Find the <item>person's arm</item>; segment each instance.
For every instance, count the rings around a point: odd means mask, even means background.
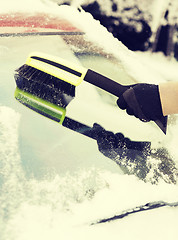
[[[163,83],[159,84],[159,91],[160,95],[161,103],[163,114],[164,116],[172,114],[177,114],[178,112],[178,82],[166,82],[168,83]]]

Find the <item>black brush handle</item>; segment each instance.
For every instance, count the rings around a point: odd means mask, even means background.
[[[88,137],[96,140],[97,138],[96,134],[93,130],[92,132],[92,128],[86,125],[79,122],[68,117],[65,117],[65,118],[62,124],[63,126],[69,129],[79,133]]]
[[[84,80],[114,95],[118,97],[119,97],[128,89],[134,85],[122,85],[100,74],[92,70],[88,69],[88,70],[84,78]],[[156,120],[155,122],[162,131],[166,134],[167,126],[167,115],[166,117],[162,116],[161,118]]]
[[[98,138],[98,132],[97,128],[94,129],[84,124],[72,119],[66,116],[62,124],[65,127],[69,129],[79,133],[95,140],[99,139]],[[128,148],[133,150],[144,151],[146,147],[148,151],[149,148],[150,150],[151,144],[151,142],[131,141],[130,142],[130,147],[128,147]]]
[[[130,85],[126,86],[124,86],[102,75],[92,70],[88,69],[88,70],[84,78],[84,80],[106,91],[118,97],[122,95],[126,90],[130,88]]]

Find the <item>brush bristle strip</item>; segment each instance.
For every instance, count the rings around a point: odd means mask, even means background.
[[[29,66],[25,64],[15,71],[20,75],[20,76],[29,80],[35,81],[41,84],[46,85],[50,87],[56,91],[64,92],[70,95],[76,96],[75,95],[75,86],[50,75],[44,72],[33,67]]]
[[[36,56],[31,56],[32,59],[36,59],[37,60],[45,63],[50,64],[50,65],[63,70],[75,75],[79,77],[83,76],[82,75],[82,73],[77,71],[73,69],[68,67],[56,62],[52,61],[48,59],[43,58]]]
[[[18,88],[35,96],[42,99],[59,106],[63,107],[67,107],[67,106],[74,97],[75,95],[75,86],[71,85],[70,84],[71,88],[66,91],[65,92],[65,88],[59,89],[57,87],[57,89],[49,85],[42,83],[37,79],[29,78],[29,79],[24,77],[23,74],[15,74],[15,78],[16,82]]]
[[[87,72],[87,69],[79,65],[76,65],[72,63],[58,57],[56,57],[41,53],[32,53],[27,59],[26,64],[37,69],[42,71],[52,76],[60,79],[61,80],[76,86],[80,85],[84,78]]]

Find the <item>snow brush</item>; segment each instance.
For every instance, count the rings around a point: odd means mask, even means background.
[[[32,110],[52,120],[69,129],[79,133],[92,139],[97,140],[100,129],[101,128],[97,127],[93,128],[77,121],[66,116],[66,108],[69,103],[75,95],[75,87],[65,82],[65,87],[59,89],[60,81],[58,80],[56,85],[53,77],[50,82],[49,77],[43,72],[43,81],[38,79],[36,72],[33,76],[30,73],[30,78],[25,77],[18,73],[14,75],[17,86],[15,90],[15,98],[21,103]],[[124,138],[120,141],[124,141],[127,139],[127,147],[125,144],[124,149],[145,152],[150,152],[151,142],[144,142],[132,141],[127,138]],[[48,80],[49,82],[51,83],[47,84]]]
[[[84,124],[74,120],[66,116],[66,110],[65,108],[55,104],[56,100],[52,101],[51,95],[49,98],[48,97],[48,94],[46,94],[45,99],[47,99],[48,98],[48,101],[38,96],[42,94],[38,94],[37,98],[36,94],[32,94],[19,88],[20,87],[16,87],[15,93],[15,97],[20,103],[40,114],[57,122],[63,126],[69,129],[84,135],[95,140],[97,140],[98,136],[100,130],[99,127],[92,128]],[[124,141],[127,139],[127,143],[123,148],[124,152],[127,149],[135,151],[145,152],[143,153],[150,153],[151,142],[145,142],[131,141],[129,138],[125,138],[120,141]],[[29,80],[17,75],[16,76],[15,78],[18,86],[20,81],[22,86],[26,86],[25,85],[29,86]],[[43,83],[41,86],[37,85],[39,92],[42,86],[43,88]]]
[[[120,97],[126,90],[130,88],[130,85],[122,85],[92,70],[84,68],[84,67],[65,60],[58,57],[45,54],[43,53],[35,52],[30,54],[26,61],[26,63],[18,69],[16,71],[20,76],[26,78],[31,81],[37,85],[43,84],[45,92],[46,85],[50,87],[50,91],[55,92],[56,104],[60,104],[60,106],[66,107],[69,103],[75,96],[74,92],[75,87],[81,84],[83,80],[112,94],[117,97]],[[161,118],[156,120],[155,122],[162,131],[166,134],[167,126],[167,117],[162,116]],[[27,91],[31,91],[29,90],[34,87],[32,85],[29,87],[27,87]],[[34,94],[34,89],[32,89],[32,93]],[[23,86],[19,88],[23,90]],[[35,92],[36,95],[36,89]]]

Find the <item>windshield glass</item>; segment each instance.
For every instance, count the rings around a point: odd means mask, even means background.
[[[96,71],[121,84],[132,84],[137,81],[130,77],[119,60],[113,54],[109,53],[103,48],[92,42],[83,34],[72,35],[68,34],[63,36],[58,35],[34,36],[1,37],[1,65],[3,70],[2,74],[1,89],[3,89],[1,96],[1,103],[10,106],[12,106],[20,110],[22,119],[25,117],[25,121],[21,121],[22,124],[20,149],[22,156],[24,153],[24,163],[26,166],[29,158],[30,169],[28,165],[27,170],[30,174],[31,170],[37,171],[39,176],[44,173],[36,169],[36,164],[40,161],[46,156],[40,154],[44,145],[48,144],[48,147],[45,147],[46,151],[51,153],[51,145],[44,135],[49,136],[49,132],[52,139],[56,142],[56,132],[54,136],[49,127],[54,127],[55,131],[57,127],[47,119],[44,119],[23,107],[14,101],[13,94],[15,87],[15,79],[13,82],[12,77],[16,69],[25,63],[27,56],[32,52],[44,52],[65,59]],[[123,111],[116,108],[116,97],[99,88],[87,83],[83,83],[76,88],[76,96],[67,107],[67,115],[76,120],[92,127],[95,122],[99,124],[109,131],[120,132],[126,137],[134,141],[145,142],[151,142],[154,149],[154,144],[159,144],[157,149],[165,149],[157,155],[167,158],[167,161],[172,161],[168,153],[168,149],[163,147],[163,142],[159,140],[157,134],[155,142],[155,133],[162,135],[161,130],[153,123],[144,124],[136,119],[131,118]],[[66,132],[69,141],[67,155],[71,156],[68,150],[74,147],[73,141],[70,140],[70,134],[74,136],[72,132],[65,131],[59,127],[58,131]],[[38,134],[36,132],[37,122],[40,122],[40,127],[45,129]],[[144,132],[138,130],[141,128],[148,129],[149,136],[145,136]],[[56,162],[58,158],[58,153],[56,156],[56,152],[60,151],[60,148],[54,150]],[[30,153],[25,144],[32,144]],[[77,166],[69,161],[70,167],[65,170],[72,170],[71,165]],[[29,140],[34,138],[41,139],[36,142]],[[60,165],[64,169],[67,163]],[[59,172],[65,172],[60,168],[59,166]],[[133,127],[133,122],[136,122],[136,126]],[[41,126],[46,123],[48,127]],[[27,127],[23,125],[27,121]],[[34,160],[35,165],[31,164]],[[97,145],[94,150],[97,151]],[[42,168],[45,169],[45,163]],[[47,165],[50,163],[46,160]],[[110,115],[115,116],[111,118]],[[125,118],[123,122],[123,117]]]
[[[32,52],[43,52],[51,55],[58,56],[62,58],[81,65],[106,76],[115,81],[126,85],[135,83],[137,81],[132,78],[124,68],[123,65],[114,54],[107,52],[104,48],[97,45],[97,43],[90,41],[84,33],[73,34],[51,35],[46,35],[42,36],[29,34],[29,36],[1,37],[1,64],[3,71],[3,75],[1,83],[3,90],[1,96],[1,103],[15,106],[22,111],[28,111],[30,120],[34,113],[27,110],[14,101],[13,97],[13,93],[15,86],[15,81],[12,81],[12,77],[16,69],[25,63],[28,55]],[[161,136],[162,134],[160,130],[152,123],[145,124],[128,116],[121,110],[115,109],[117,98],[103,90],[91,85],[87,83],[81,85],[76,88],[77,95],[73,101],[68,105],[67,110],[68,115],[79,121],[91,126],[96,122],[104,126],[107,130],[115,132],[121,132],[132,140],[141,141],[151,141],[154,147],[155,142],[155,132]],[[36,120],[27,125],[29,130],[31,125],[35,126],[37,121],[43,121],[50,125],[50,124],[54,125],[50,121],[42,119],[38,116],[34,115]],[[109,114],[106,114],[106,108],[110,108],[111,114],[116,115],[116,119],[111,119]],[[33,152],[33,148],[27,153],[24,147],[22,153],[27,154],[31,160],[31,155]],[[145,129],[149,129],[148,136],[145,136],[142,131],[139,131],[140,127]],[[34,137],[32,130],[31,133],[28,137],[28,139]],[[100,111],[98,115],[97,107],[100,107]],[[133,121],[137,123],[135,127],[133,127]],[[23,135],[25,134],[25,130],[23,128]],[[123,115],[126,118],[123,122]],[[162,140],[159,147],[162,147]],[[87,87],[88,94],[86,94],[86,89]],[[11,72],[7,70],[11,68]],[[40,133],[38,137],[41,138]],[[9,81],[7,79],[9,75]],[[50,131],[47,128],[46,131]],[[158,135],[156,137],[158,140]],[[157,144],[159,140],[156,141]]]
[[[14,76],[16,69],[24,65],[30,53],[36,54],[40,52],[66,60],[78,66],[93,70],[123,85],[128,85],[146,81],[155,82],[163,79],[156,65],[157,60],[148,55],[144,56],[140,53],[131,52],[111,36],[104,32],[105,37],[84,31],[84,23],[77,21],[75,15],[67,21],[71,24],[65,29],[56,30],[56,24],[51,31],[44,31],[44,26],[38,26],[23,29],[19,26],[3,29],[0,36],[0,155],[0,165],[1,169],[0,182],[1,191],[0,199],[3,203],[2,217],[1,221],[10,221],[12,228],[13,236],[17,225],[13,221],[17,220],[20,229],[22,223],[26,224],[29,220],[33,227],[37,212],[40,220],[35,220],[35,224],[40,224],[40,233],[47,226],[41,222],[49,213],[52,219],[63,223],[67,230],[71,215],[76,219],[75,223],[83,223],[100,218],[98,210],[102,201],[104,205],[100,213],[107,209],[106,215],[113,215],[117,208],[121,211],[147,203],[162,200],[176,201],[177,193],[177,144],[177,116],[170,117],[166,137],[155,122],[145,123],[129,115],[116,105],[117,97],[85,81],[75,88],[75,95],[66,108],[66,118],[71,119],[85,127],[93,128],[93,124],[99,124],[100,133],[104,133],[104,136],[124,140],[125,145],[115,150],[111,154],[106,151],[108,146],[113,147],[110,140],[102,149],[96,140],[83,135],[82,132],[71,130],[69,125],[62,125],[36,112],[33,107],[25,106],[15,99],[14,94],[17,86]],[[71,15],[71,9],[66,11],[66,18]],[[177,62],[174,62],[170,69],[177,67]],[[38,102],[45,107],[45,103],[34,98]],[[91,209],[94,218],[88,217]],[[3,234],[8,234],[8,229],[2,230]],[[66,5],[59,13],[63,17],[62,12],[66,9]],[[96,29],[100,29],[100,25],[96,23]],[[59,232],[55,222],[54,229]],[[64,213],[66,221],[62,222]],[[165,68],[164,77],[168,73]],[[49,227],[54,224],[49,221]],[[79,210],[79,217],[75,212]],[[88,15],[85,23],[88,24]],[[25,90],[28,94],[29,87]],[[105,204],[102,199],[106,198]],[[132,218],[130,225],[134,222]]]

